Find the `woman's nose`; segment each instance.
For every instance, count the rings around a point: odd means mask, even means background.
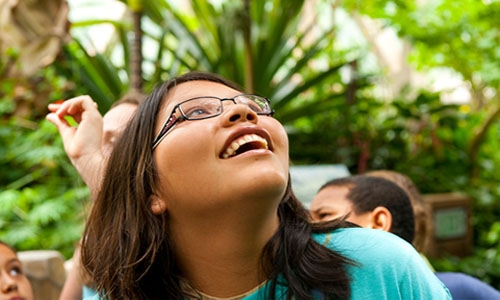
[[[1,293],[4,294],[14,291],[16,291],[18,287],[17,284],[17,283],[12,277],[7,274],[4,274],[0,275],[0,285]]]
[[[257,113],[251,109],[248,105],[242,104],[236,103],[238,104],[229,103],[224,105],[223,120],[225,126],[229,126],[233,125],[238,122],[243,122],[248,121],[253,123],[257,123],[258,119]]]

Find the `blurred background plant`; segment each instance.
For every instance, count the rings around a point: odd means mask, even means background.
[[[123,1],[39,1],[28,2],[0,0],[0,116],[0,236],[20,249],[57,249],[69,258],[80,235],[87,205],[88,191],[66,158],[56,128],[44,120],[47,103],[81,94],[92,95],[103,114],[117,98],[131,90],[150,91],[156,83],[189,70],[213,71],[232,79],[249,91],[269,97],[290,136],[291,159],[294,164],[345,164],[353,174],[383,168],[402,172],[410,176],[424,193],[462,191],[474,198],[474,254],[464,259],[448,257],[433,262],[439,270],[463,271],[500,287],[500,211],[499,166],[499,56],[498,1],[378,1],[374,2],[309,0],[305,1],[258,0],[222,1],[195,0],[174,2],[147,0]]]

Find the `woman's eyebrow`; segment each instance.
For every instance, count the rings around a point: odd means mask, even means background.
[[[13,263],[17,263],[21,264],[21,261],[17,258],[13,258],[9,260],[8,260],[6,264],[7,265],[9,265]]]

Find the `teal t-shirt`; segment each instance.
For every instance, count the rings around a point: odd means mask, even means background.
[[[452,299],[449,292],[425,263],[416,250],[407,242],[392,234],[380,230],[361,228],[343,228],[324,234],[314,234],[313,238],[319,243],[355,261],[357,265],[347,267],[351,278],[351,300],[393,300],[398,299],[409,300],[436,299],[441,300]],[[269,283],[243,299],[247,300],[263,300],[267,299]],[[286,299],[287,286],[276,286],[276,299]],[[86,298],[84,300],[99,300],[97,296]],[[323,299],[319,293],[315,298]]]
[[[402,299],[407,300],[440,299],[452,299],[448,290],[434,274],[417,252],[409,243],[390,233],[380,230],[361,228],[344,228],[325,234],[314,234],[313,238],[319,243],[332,249],[357,262],[357,266],[349,266],[348,271],[351,277],[351,300],[387,300]],[[244,300],[259,300],[266,299],[266,286],[248,296]],[[276,291],[276,299],[286,299],[287,287],[282,287]],[[316,299],[323,299],[320,295]]]

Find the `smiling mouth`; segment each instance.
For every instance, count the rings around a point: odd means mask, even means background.
[[[232,142],[228,147],[220,156],[224,159],[230,158],[251,150],[256,150],[261,149],[268,150],[268,144],[267,140],[260,136],[255,134],[248,134],[241,136]]]

